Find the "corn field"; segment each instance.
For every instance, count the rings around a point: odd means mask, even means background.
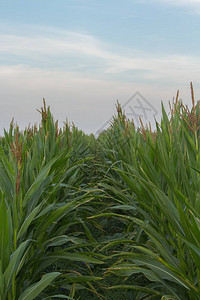
[[[162,103],[162,118],[160,124],[156,123],[156,131],[141,123],[140,128],[136,129],[134,122],[127,119],[119,104],[109,128],[100,134],[98,138],[85,134],[74,126],[70,126],[67,121],[60,130],[44,100],[44,105],[39,112],[41,116],[41,124],[37,127],[27,127],[22,133],[12,121],[9,128],[0,139],[0,300],[65,299],[128,299],[196,300],[200,299],[200,124],[200,102],[195,101],[193,87],[191,82],[192,109],[182,103],[177,92],[176,99],[171,102],[169,116]]]

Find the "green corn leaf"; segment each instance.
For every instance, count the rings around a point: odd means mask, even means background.
[[[6,287],[6,292],[10,288],[12,281],[14,275],[17,270],[20,263],[20,261],[28,245],[29,241],[28,240],[23,242],[22,242],[15,252],[14,252],[10,258],[10,260],[9,264],[6,269],[4,275]]]
[[[13,179],[14,173],[12,167],[7,158],[1,146],[0,147],[0,159],[3,165],[6,172],[11,183],[13,183]]]
[[[11,247],[12,249],[12,245],[10,245],[9,232],[9,219],[7,206],[6,204],[4,195],[3,194],[0,204],[0,256],[2,264],[2,273],[5,270],[9,262],[10,252]]]
[[[20,296],[18,300],[30,300],[34,299],[50,284],[54,279],[60,275],[60,273],[58,272],[51,272],[53,273],[45,274],[39,282],[33,284],[26,289]]]
[[[5,290],[4,292],[5,286],[4,278],[3,273],[2,262],[0,259],[0,296],[2,300],[5,294]]]
[[[45,179],[47,179],[47,177],[50,171],[52,166],[55,162],[57,159],[57,157],[56,157],[50,161],[41,171],[34,182],[29,189],[26,194],[23,200],[23,207],[25,207],[28,203],[32,201],[36,193],[38,193],[38,189],[42,186],[41,185]],[[48,180],[47,181],[47,183],[49,183]]]
[[[11,203],[11,199],[13,199],[14,192],[13,183],[10,181],[8,176],[4,170],[2,168],[0,163],[0,190],[5,193],[6,197],[6,199],[8,199]]]
[[[31,223],[41,210],[44,204],[44,202],[41,203],[36,207],[35,208],[28,216],[23,223],[20,228],[17,235],[17,239],[21,239],[20,238],[28,228]]]
[[[127,276],[129,277],[134,274],[143,273],[149,280],[157,282],[161,281],[161,280],[153,271],[145,269],[146,268],[139,267],[136,265],[129,263],[122,263],[116,266],[110,267],[107,272],[111,272],[120,276],[127,277]]]
[[[61,260],[77,261],[80,261],[86,263],[104,264],[104,262],[98,259],[92,257],[92,255],[95,256],[95,253],[86,254],[78,253],[69,253],[62,251],[64,252],[58,253],[60,252],[55,252],[52,257],[51,255],[50,255],[45,258],[49,259],[53,258]],[[97,254],[96,255],[97,257]]]
[[[75,300],[75,299],[69,296],[61,295],[63,294],[60,294],[56,295],[51,295],[51,298],[66,299],[71,300]],[[44,300],[46,299],[49,300],[49,297],[45,297],[47,298],[44,298]]]
[[[46,248],[49,247],[61,246],[69,242],[71,242],[77,245],[82,245],[82,247],[85,243],[86,245],[86,241],[83,239],[76,237],[72,236],[62,235],[63,236],[58,236],[51,239],[47,241],[46,240],[45,246]]]

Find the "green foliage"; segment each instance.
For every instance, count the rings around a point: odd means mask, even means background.
[[[171,115],[169,119],[162,105],[163,114],[160,127],[157,123],[157,131],[153,132],[141,124],[140,130],[136,131],[133,124],[125,118],[120,110],[110,129],[98,139],[104,150],[104,179],[101,184],[102,187],[113,201],[111,205],[97,217],[103,217],[120,219],[126,222],[127,226],[124,234],[126,241],[118,240],[118,244],[124,246],[114,254],[110,254],[110,259],[116,258],[115,263],[107,269],[109,273],[116,274],[125,278],[133,278],[134,289],[141,290],[136,299],[144,299],[148,294],[159,293],[159,298],[166,299],[200,299],[200,230],[199,197],[199,171],[200,167],[199,154],[199,127],[200,123],[199,102],[195,106],[192,85],[191,86],[193,106],[191,112],[177,98],[171,110]],[[150,281],[145,287],[146,291],[140,283],[136,288],[137,275],[142,274]],[[109,242],[106,248],[112,250],[116,248],[117,240]],[[111,288],[127,288],[124,286],[117,286]]]
[[[192,84],[191,83],[192,105],[191,110],[180,101],[177,94],[176,101],[171,104],[171,112],[168,116],[162,104],[162,117],[161,124],[156,123],[155,131],[141,123],[141,127],[136,129],[133,122],[129,121],[123,113],[119,104],[110,127],[95,139],[93,135],[87,136],[80,130],[66,122],[63,128],[59,129],[51,114],[50,109],[45,103],[40,112],[42,119],[39,127],[26,128],[24,132],[20,132],[18,127],[12,122],[9,129],[0,140],[0,300],[13,299],[115,299],[171,299],[175,300],[200,299],[200,154],[200,103],[195,104]]]
[[[39,128],[28,128],[23,133],[11,123],[10,130],[1,138],[0,155],[0,299],[44,299],[44,294],[56,296],[57,291],[65,297],[74,295],[74,290],[76,283],[83,287],[88,283],[100,279],[87,273],[87,264],[102,264],[101,257],[96,255],[84,226],[84,220],[91,210],[90,202],[92,198],[86,186],[85,174],[90,156],[88,137],[74,127],[71,129],[67,123],[63,130],[58,130],[57,122],[54,122],[49,109],[44,103],[44,107],[41,112],[42,116],[42,122]]]

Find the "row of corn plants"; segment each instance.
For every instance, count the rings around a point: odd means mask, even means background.
[[[85,175],[88,168],[92,174],[90,148],[95,137],[85,135],[74,126],[70,127],[67,121],[62,130],[58,128],[58,124],[54,121],[49,108],[44,105],[41,110],[42,121],[39,127],[27,128],[24,132],[20,132],[18,127],[11,123],[9,131],[5,133],[0,142],[0,299],[17,299],[21,300],[62,298],[73,299],[76,291],[80,289],[86,288],[95,292],[92,282],[99,279],[92,274],[90,265],[102,264],[102,255],[95,253],[94,241],[85,220],[92,213],[90,185]]]
[[[113,289],[122,289],[133,290],[133,299],[200,299],[200,166],[200,143],[199,139],[200,131],[200,103],[195,104],[193,87],[191,82],[192,106],[191,110],[179,100],[178,95],[171,105],[171,112],[168,116],[163,106],[161,124],[156,123],[156,131],[152,131],[150,127],[144,127],[141,121],[141,127],[136,130],[133,122],[128,121],[118,105],[118,114],[114,119],[109,129],[100,135],[98,140],[101,151],[100,159],[102,179],[98,186],[103,190],[109,202],[95,218],[115,219],[117,225],[121,219],[122,236],[110,239],[106,245],[99,247],[100,251],[106,253],[108,263],[112,262],[107,269],[106,275],[115,274],[124,278],[121,284],[109,287]]]

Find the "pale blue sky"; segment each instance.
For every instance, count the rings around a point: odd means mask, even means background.
[[[0,109],[1,113],[0,128],[7,127],[13,116],[22,128],[29,123],[39,122],[39,116],[35,109],[41,107],[43,95],[51,107],[55,118],[60,120],[60,126],[66,117],[86,132],[96,132],[101,126],[115,111],[115,105],[117,98],[122,104],[138,90],[159,112],[161,99],[166,104],[176,94],[176,90],[180,88],[180,94],[185,103],[190,103],[190,95],[189,82],[193,81],[197,98],[200,94],[200,83],[199,79],[200,69],[200,42],[199,38],[200,20],[200,0],[150,0],[146,1],[132,0],[42,0],[4,1],[0,0]]]

